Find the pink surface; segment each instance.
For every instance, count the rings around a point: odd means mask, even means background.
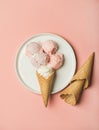
[[[99,69],[99,58],[97,58],[99,54],[99,30],[98,26],[99,20],[99,0],[0,0],[0,130],[47,130],[75,130],[73,129],[80,130],[99,130]],[[19,47],[23,42],[34,34],[41,33],[43,32],[50,32],[55,33],[61,35],[67,39],[75,49],[77,57],[78,67],[86,60],[89,54],[93,51],[96,53],[95,58],[95,62],[94,69],[93,78],[91,86],[84,92],[80,101],[80,104],[74,107],[67,104],[59,98],[60,92],[52,96],[47,109],[44,107],[41,96],[31,92],[22,85],[19,81],[16,75],[15,70],[15,59],[17,51]]]

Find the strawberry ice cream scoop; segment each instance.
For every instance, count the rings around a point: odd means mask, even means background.
[[[57,53],[56,52],[58,48],[58,47],[57,43],[52,40],[49,40],[45,41],[43,44],[42,42],[42,47],[44,51],[45,52],[50,55],[51,54]]]
[[[42,65],[46,65],[49,61],[50,58],[49,57],[46,53],[40,52],[38,53],[36,53],[32,56],[31,61],[32,65],[37,68],[41,66]]]
[[[60,68],[63,64],[64,58],[63,54],[62,54],[58,52],[58,53],[55,54],[50,56],[50,62],[49,63],[52,68],[56,70]]]
[[[29,44],[28,44],[26,48],[26,54],[29,58],[30,57],[41,50],[41,45],[39,43],[33,42]]]

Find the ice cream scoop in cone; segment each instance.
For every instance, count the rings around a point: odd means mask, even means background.
[[[43,101],[45,105],[45,107],[47,107],[48,101],[52,88],[52,83],[54,78],[55,72],[53,72],[55,71],[51,72],[51,74],[46,78],[36,71],[36,73],[40,87],[41,92],[43,99]]]
[[[61,93],[60,97],[66,101],[64,102],[70,103],[68,104],[75,105],[78,101],[82,90],[84,87],[84,89],[88,87],[90,82],[92,72],[94,59],[94,53],[92,53],[87,60],[78,71],[74,76],[71,81],[68,87],[64,89]]]
[[[47,107],[49,95],[50,95],[53,85],[52,84],[56,70],[58,70],[61,66],[62,68],[62,66],[64,62],[64,57],[62,53],[58,52],[57,53],[58,48],[58,44],[54,41],[49,39],[50,40],[45,41],[35,42],[29,43],[26,47],[25,53],[28,57],[30,60],[32,64],[36,69],[36,73],[40,88],[44,103],[46,107]]]

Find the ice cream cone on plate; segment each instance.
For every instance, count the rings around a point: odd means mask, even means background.
[[[37,77],[39,84],[41,92],[43,99],[43,101],[46,108],[47,106],[49,97],[51,93],[52,89],[52,85],[55,74],[55,71],[51,71],[51,70],[48,72],[47,68],[46,68],[45,72],[46,71],[45,73],[44,70],[45,68],[42,67],[37,71],[36,72]],[[44,72],[42,73],[41,71],[42,71]],[[39,70],[41,69],[43,70]]]
[[[71,81],[68,87],[64,89],[61,93],[60,97],[66,101],[64,102],[70,103],[68,104],[74,105],[78,102],[82,89],[84,89],[88,87],[89,86],[92,72],[94,59],[94,53],[92,53],[87,60],[78,71],[74,76]]]
[[[28,56],[29,57],[32,64],[36,69],[36,73],[40,88],[44,103],[46,107],[47,107],[49,96],[51,93],[52,87],[53,87],[52,83],[54,78],[55,72],[57,70],[61,67],[62,67],[62,66],[64,62],[64,57],[62,53],[58,52],[57,53],[58,48],[58,44],[52,40],[48,40],[43,43],[44,42],[33,42],[27,45],[26,50],[26,56]]]

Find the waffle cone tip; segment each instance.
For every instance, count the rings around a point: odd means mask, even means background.
[[[44,102],[44,104],[46,108],[48,104],[48,100],[45,104]]]

